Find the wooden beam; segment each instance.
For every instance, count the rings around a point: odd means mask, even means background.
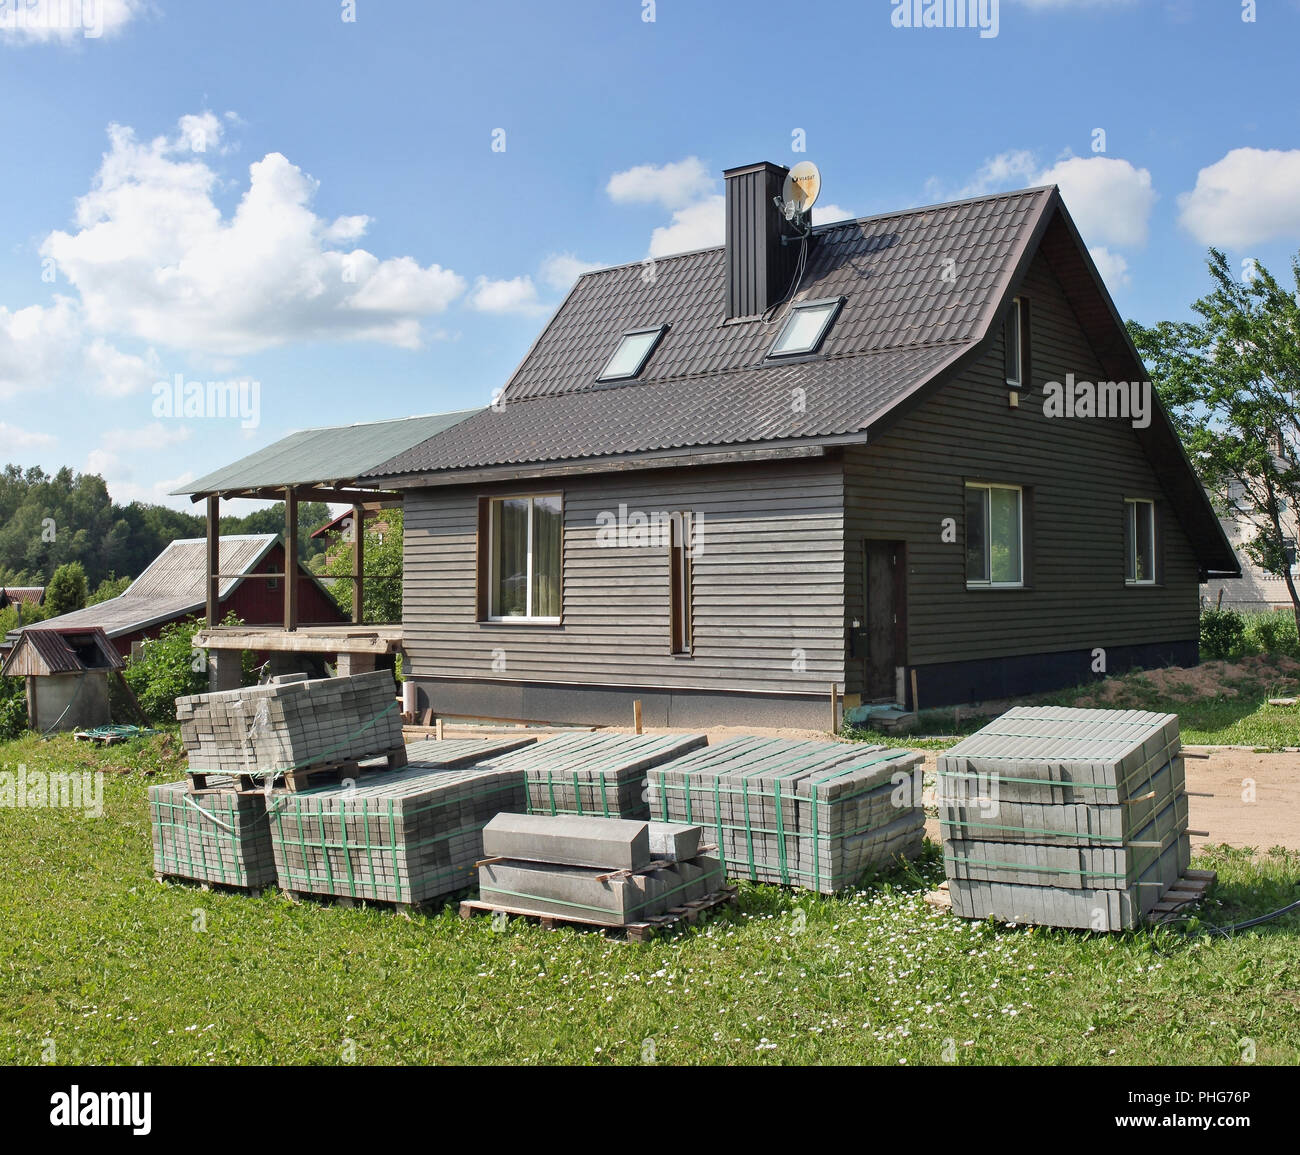
[[[361,504],[354,504],[352,513],[353,521],[352,529],[354,536],[354,572],[356,576],[353,584],[352,597],[352,622],[357,623],[363,622],[364,612],[363,594],[364,572],[365,510]]]
[[[298,618],[297,577],[299,551],[298,546],[298,494],[292,487],[287,487],[283,494],[285,505],[285,571],[286,575],[284,589],[284,629],[289,632],[296,631]]]
[[[359,502],[379,506],[396,506],[402,503],[402,495],[395,492],[353,488],[334,489],[309,485],[296,487],[300,500],[317,501],[334,504]],[[258,499],[279,501],[284,499],[286,486],[262,486],[221,491],[219,496],[228,500],[237,498]],[[193,503],[211,495],[195,494],[190,496]]]
[[[206,594],[206,622],[209,627],[217,625],[220,618],[219,602],[220,586],[220,533],[219,516],[220,498],[214,495],[207,498],[206,525],[206,555],[207,571]]]

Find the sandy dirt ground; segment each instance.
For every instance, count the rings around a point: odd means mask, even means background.
[[[1265,851],[1276,845],[1300,851],[1300,753],[1256,753],[1249,750],[1209,747],[1188,747],[1186,762],[1187,788],[1189,793],[1190,829],[1209,833],[1193,836],[1193,847],[1222,844]],[[747,734],[803,739],[827,740],[826,732],[788,728],[718,727],[707,730],[710,744]],[[926,832],[934,840],[939,841],[938,821],[929,819]],[[449,738],[483,732],[458,729],[446,731]],[[933,751],[927,752],[926,768],[934,771],[936,756]],[[647,728],[646,733],[666,733],[674,731]],[[624,728],[610,728],[612,732],[630,732]]]

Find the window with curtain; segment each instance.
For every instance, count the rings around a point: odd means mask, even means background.
[[[562,500],[559,494],[491,499],[489,514],[489,616],[494,619],[559,620],[561,615],[561,552]]]
[[[1132,585],[1143,585],[1156,584],[1156,555],[1154,502],[1146,499],[1126,499],[1125,573],[1126,583]]]
[[[1023,585],[1022,513],[1022,490],[1018,487],[968,483],[966,488],[967,587],[1014,587]]]

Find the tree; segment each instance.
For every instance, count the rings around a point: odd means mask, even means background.
[[[48,615],[53,617],[82,608],[86,605],[87,593],[87,580],[85,570],[80,562],[72,562],[60,566],[55,570],[46,589],[45,608]]]
[[[366,623],[400,622],[402,613],[402,571],[403,516],[400,507],[381,511],[378,518],[366,521],[364,544],[363,618]],[[330,592],[344,613],[351,615],[352,601],[354,553],[350,539],[343,533],[334,532],[329,535],[327,559],[318,572],[325,578],[334,578],[329,584]],[[378,522],[387,523],[387,529],[381,534],[374,529]]]
[[[1207,263],[1214,288],[1191,305],[1201,321],[1161,322],[1149,329],[1130,321],[1130,334],[1154,375],[1154,383],[1206,487],[1222,507],[1253,525],[1256,535],[1244,544],[1245,553],[1262,569],[1283,578],[1300,631],[1300,598],[1291,570],[1283,513],[1300,507],[1300,303],[1300,254],[1291,261],[1296,292],[1283,288],[1265,268],[1253,261],[1247,280],[1236,280],[1223,252],[1211,248]]]
[[[117,597],[124,593],[134,580],[129,577],[116,578],[111,572],[107,577],[102,580],[92,593],[87,597],[86,604],[92,606]]]

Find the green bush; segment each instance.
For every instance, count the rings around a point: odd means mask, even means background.
[[[176,720],[175,699],[180,696],[205,692],[209,686],[205,657],[194,650],[193,637],[202,624],[197,618],[164,626],[158,638],[145,642],[139,654],[127,663],[124,676],[149,720],[154,723],[170,723]]]
[[[1245,634],[1248,647],[1254,652],[1300,658],[1300,638],[1297,634],[1294,614],[1289,611],[1277,611],[1251,615],[1245,621]]]
[[[0,741],[7,741],[18,737],[27,727],[28,723],[24,679],[15,677],[0,677]]]
[[[1242,614],[1230,609],[1204,609],[1201,614],[1200,625],[1200,655],[1202,659],[1228,659],[1242,656],[1246,647],[1246,622]]]

